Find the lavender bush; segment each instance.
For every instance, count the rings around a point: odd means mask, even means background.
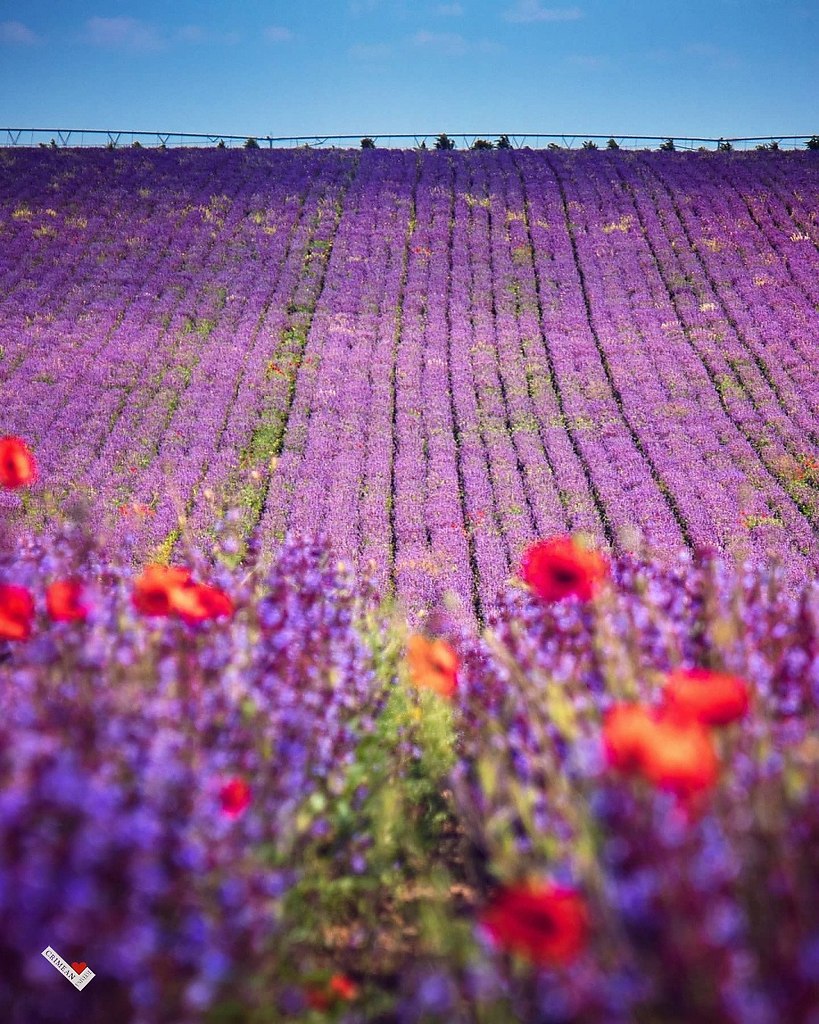
[[[18,1022],[122,1019],[136,1022],[198,1020],[223,989],[253,1004],[246,981],[277,945],[284,947],[281,925],[283,899],[301,877],[300,860],[310,842],[328,828],[318,810],[331,794],[341,792],[361,738],[372,732],[383,697],[370,652],[355,627],[368,605],[321,545],[288,541],[265,576],[210,571],[210,579],[228,589],[237,610],[231,620],[198,624],[141,616],[132,603],[134,572],[110,560],[75,532],[45,542],[31,541],[3,559],[2,577],[41,595],[45,582],[70,571],[88,582],[84,592],[91,611],[85,621],[50,622],[40,613],[30,640],[13,648],[3,670],[0,823],[0,915],[4,934],[0,997],[7,1020]],[[75,993],[38,953],[49,944],[67,959],[87,961],[97,976],[87,990]]]

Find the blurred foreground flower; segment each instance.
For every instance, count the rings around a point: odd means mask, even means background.
[[[89,607],[83,600],[83,583],[75,578],[56,581],[47,587],[46,594],[46,605],[49,616],[56,621],[82,621],[86,619],[89,613]]]
[[[194,584],[174,589],[171,594],[171,600],[172,610],[186,621],[190,623],[204,621],[212,618],[232,616],[234,609],[233,602],[225,593],[217,588],[203,584]]]
[[[585,947],[588,931],[588,913],[583,897],[575,890],[546,882],[504,887],[497,892],[481,916],[481,923],[500,948],[516,953],[541,966],[564,965],[574,960]]]
[[[713,786],[718,777],[718,761],[710,734],[698,721],[659,713],[642,705],[617,705],[609,710],[604,723],[603,742],[609,764],[626,772],[640,774],[659,788],[671,790],[682,797],[707,790]]]
[[[432,641],[419,634],[413,634],[409,639],[407,645],[407,657],[412,683],[419,688],[430,689],[442,696],[450,699],[454,696],[457,685],[458,659],[456,654],[446,642],[440,639]]]
[[[10,489],[14,489],[33,484],[37,478],[37,464],[34,456],[24,441],[14,436],[5,436],[0,439],[0,485]]]
[[[305,995],[310,1008],[323,1011],[328,1009],[335,1004],[342,1001],[351,1001],[357,998],[359,994],[359,987],[346,975],[342,973],[335,973],[325,987],[311,986],[307,989]]]
[[[232,778],[221,787],[219,794],[222,809],[229,817],[237,817],[249,806],[251,799],[251,788],[245,780],[238,778]]]
[[[186,585],[190,580],[190,571],[182,567],[167,566],[160,564],[149,564],[135,582],[132,599],[135,608],[143,614],[151,616],[166,616],[172,613],[172,595],[175,590]]]
[[[234,606],[229,596],[217,588],[193,582],[190,573],[186,568],[150,563],[135,582],[132,598],[135,608],[143,614],[151,616],[164,616],[177,615],[189,623],[198,622],[222,616],[228,617],[233,614]]]
[[[525,552],[522,567],[522,578],[543,601],[550,602],[561,601],[573,595],[583,601],[590,600],[600,585],[609,575],[609,565],[607,559],[598,552],[586,549],[570,536],[559,536],[534,544]]]
[[[749,704],[749,692],[747,683],[740,678],[703,669],[676,669],[669,676],[664,689],[665,706],[668,711],[687,716],[705,725],[719,726],[728,724],[742,718],[747,712]]]
[[[34,615],[34,604],[32,596],[26,588],[11,584],[0,584],[0,638],[11,640],[24,641],[29,639],[32,629],[32,622]]]

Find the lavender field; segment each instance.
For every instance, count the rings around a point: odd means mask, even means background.
[[[819,164],[814,153],[187,151],[0,150],[0,1019],[15,1024],[771,1024],[819,1021],[819,427]]]
[[[34,445],[53,497],[88,495],[99,527],[138,532],[145,550],[171,553],[182,509],[193,534],[204,537],[222,511],[237,506],[271,551],[288,530],[326,531],[339,554],[359,568],[372,561],[378,586],[396,593],[414,620],[452,590],[469,616],[482,620],[528,542],[566,530],[588,532],[605,550],[633,549],[641,539],[660,553],[709,544],[740,558],[782,557],[790,582],[814,571],[819,557],[819,382],[815,354],[819,320],[819,164],[812,153],[693,154],[511,151],[484,153],[309,151],[260,152],[7,150],[0,155],[0,393],[4,430]]]

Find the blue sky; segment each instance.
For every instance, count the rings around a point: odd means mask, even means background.
[[[491,0],[163,0],[0,0],[0,126],[183,131],[248,135],[435,133],[545,133],[680,136],[794,135],[819,133],[819,0]]]

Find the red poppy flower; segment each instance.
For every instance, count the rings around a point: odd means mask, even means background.
[[[89,613],[89,607],[82,601],[83,591],[83,585],[81,581],[73,579],[66,579],[57,581],[48,586],[46,592],[46,603],[48,614],[54,621],[81,621],[86,619]]]
[[[172,599],[174,591],[190,584],[190,571],[184,568],[168,566],[160,564],[149,564],[135,582],[132,597],[133,604],[138,611],[149,616],[168,616],[174,611]]]
[[[310,986],[305,992],[309,1008],[320,1010],[328,1010],[335,1002],[355,1000],[359,994],[359,987],[345,974],[338,973],[333,975],[326,987],[322,988],[315,986]]]
[[[32,596],[26,588],[11,584],[0,584],[0,638],[9,640],[22,641],[28,640],[32,631],[32,622],[34,615],[34,604]]]
[[[662,717],[655,723],[653,732],[644,739],[642,757],[642,772],[649,781],[660,788],[671,790],[681,796],[688,796],[708,790],[716,783],[718,775],[718,760],[710,733],[696,721],[681,721],[674,718]]]
[[[170,600],[172,610],[186,621],[190,623],[199,622],[222,616],[231,616],[234,610],[234,606],[229,596],[217,588],[202,584],[192,584],[178,587],[171,591]]]
[[[313,986],[310,986],[305,989],[305,997],[310,1008],[321,1011],[325,1011],[329,1009],[331,1004],[331,999],[328,993],[324,989]]]
[[[251,797],[251,790],[249,784],[241,778],[233,778],[222,786],[219,793],[222,809],[229,817],[236,817],[242,813],[250,803]]]
[[[13,436],[5,436],[0,439],[0,484],[6,488],[13,489],[33,484],[36,480],[38,473],[35,457],[26,444],[20,438]]]
[[[522,566],[522,578],[541,599],[547,602],[556,602],[574,595],[583,601],[589,600],[597,590],[599,585],[609,574],[609,562],[598,552],[586,549],[569,536],[559,536],[534,544],[525,553]]]
[[[329,987],[332,992],[340,998],[346,1000],[351,1000],[357,997],[359,990],[358,986],[349,978],[343,974],[337,973],[332,976],[329,983]]]
[[[670,713],[687,716],[705,725],[717,726],[726,725],[743,717],[747,712],[749,705],[749,686],[742,678],[699,668],[689,669],[678,669],[669,674],[664,690],[664,698],[666,707]]]
[[[438,639],[431,641],[419,634],[414,634],[408,638],[407,649],[407,658],[412,682],[416,687],[430,689],[446,698],[452,698],[456,690],[459,664],[457,655],[445,641]]]
[[[481,917],[481,923],[501,948],[521,955],[538,965],[565,965],[575,959],[585,946],[588,932],[588,912],[583,898],[577,891],[547,883],[536,883],[527,885],[506,887],[498,891]]]

